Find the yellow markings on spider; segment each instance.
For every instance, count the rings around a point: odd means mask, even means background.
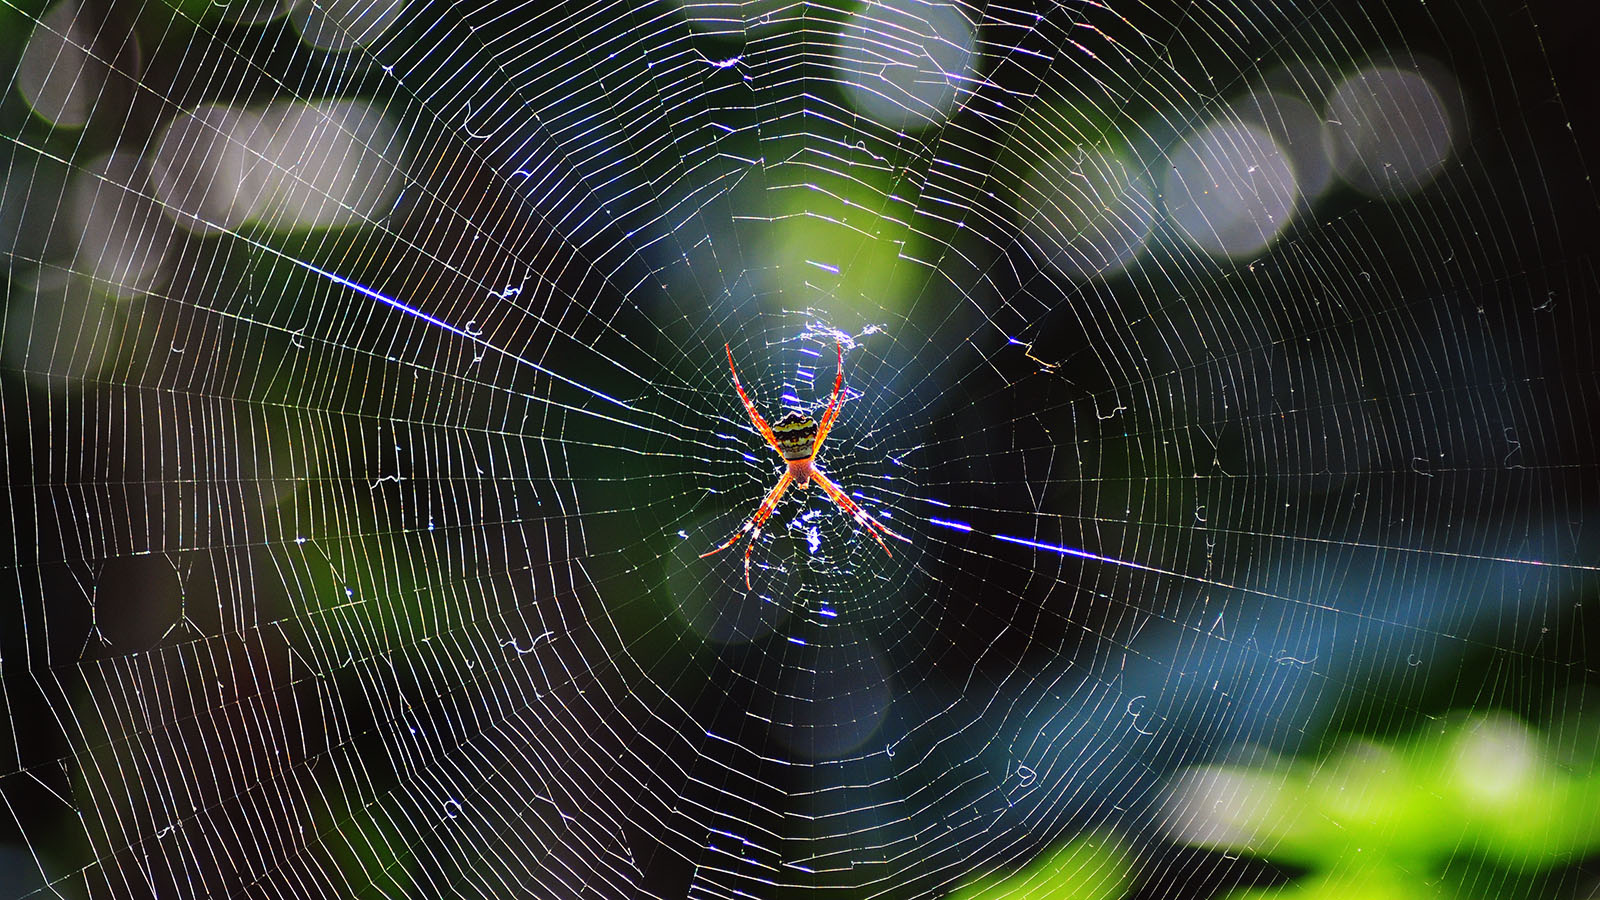
[[[892,556],[882,534],[910,543],[909,540],[884,526],[851,499],[816,466],[815,457],[836,421],[840,412],[843,377],[842,344],[836,343],[838,370],[830,402],[820,422],[807,415],[790,410],[772,426],[767,423],[741,385],[729,345],[725,346],[734,386],[752,422],[768,443],[787,463],[787,469],[761,503],[753,517],[721,546],[702,554],[701,558],[712,556],[733,545],[747,533],[750,537],[744,556],[744,571],[747,590],[751,589],[750,572],[751,553],[762,526],[771,515],[791,484],[805,490],[813,479],[819,484],[833,502],[850,515],[859,526],[866,528],[887,554]]]

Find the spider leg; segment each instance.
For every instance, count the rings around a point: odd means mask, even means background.
[[[741,400],[750,418],[772,449],[782,454],[773,430],[760,414],[752,400],[746,393],[740,382],[731,352],[731,346],[725,344],[734,384]]]
[[[775,486],[764,499],[753,517],[721,546],[700,555],[700,559],[714,555],[731,546],[746,534],[750,534],[750,541],[744,556],[745,577],[747,589],[752,589],[749,575],[750,557],[755,540],[759,537],[760,528],[773,512],[781,499],[786,489],[792,480],[792,476],[786,471]]]
[[[882,538],[880,532],[910,544],[911,541],[884,526],[864,510],[844,493],[842,489],[819,471],[815,471],[812,476],[834,502],[861,524],[868,527],[869,532],[889,556],[893,556]]]
[[[830,402],[819,424],[817,434],[812,447],[812,457],[816,455],[838,417],[840,412],[840,403],[843,373],[842,345],[836,339],[836,349],[838,356],[838,367],[835,384]]]

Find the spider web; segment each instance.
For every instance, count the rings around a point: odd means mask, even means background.
[[[0,895],[70,897],[333,896],[922,897],[980,888],[1077,833],[1120,833],[1142,896],[1207,896],[1252,876],[1237,859],[1184,855],[1160,789],[1180,767],[1254,749],[1313,752],[1352,721],[1388,736],[1453,705],[1555,717],[1592,712],[1581,597],[1594,586],[1593,216],[1567,22],[1515,4],[1216,2],[387,3],[4,2],[3,381],[9,523],[0,679]],[[886,553],[818,490],[792,490],[754,544],[749,592],[735,548],[699,559],[747,520],[781,471],[733,393],[723,344],[766,418],[826,407],[836,342],[845,351],[845,405],[818,463],[867,511],[911,541]]]

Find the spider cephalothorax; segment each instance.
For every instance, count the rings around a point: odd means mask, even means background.
[[[702,559],[730,547],[748,532],[751,539],[744,556],[745,584],[750,588],[750,556],[762,525],[771,515],[791,482],[803,490],[814,479],[835,503],[869,532],[885,551],[892,556],[881,535],[885,534],[903,541],[910,541],[884,526],[859,506],[817,468],[814,458],[839,415],[843,377],[842,345],[836,344],[838,368],[832,397],[820,421],[791,409],[773,425],[768,425],[740,384],[730,347],[725,345],[736,391],[753,423],[769,444],[787,462],[787,469],[763,501],[752,518],[724,544],[701,555]]]

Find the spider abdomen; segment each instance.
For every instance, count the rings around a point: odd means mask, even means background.
[[[812,417],[791,410],[771,426],[781,455],[787,461],[794,462],[811,458],[818,429],[818,424]]]

